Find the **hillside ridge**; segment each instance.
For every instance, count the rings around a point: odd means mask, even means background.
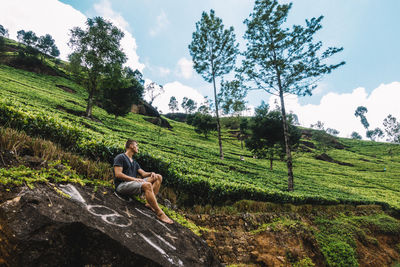
[[[239,140],[224,128],[223,133],[225,161],[218,159],[217,137],[213,132],[208,139],[195,133],[191,125],[166,119],[173,128],[167,130],[147,121],[148,117],[132,113],[116,119],[97,106],[93,109],[94,121],[81,116],[85,106],[86,90],[66,76],[51,76],[0,65],[0,156],[0,182],[5,190],[26,185],[35,189],[35,183],[73,183],[112,187],[110,165],[114,156],[121,151],[127,138],[133,138],[139,141],[140,151],[136,159],[144,169],[157,171],[163,175],[165,188],[161,196],[183,212],[189,220],[203,227],[201,235],[215,251],[221,261],[230,264],[271,264],[271,257],[262,257],[261,248],[253,249],[260,253],[240,262],[234,261],[249,252],[239,245],[235,248],[227,248],[239,236],[224,237],[237,228],[243,232],[243,241],[254,236],[256,230],[260,236],[276,236],[276,227],[282,230],[287,238],[298,236],[302,241],[304,232],[294,233],[306,224],[315,230],[306,232],[306,236],[311,236],[320,252],[316,257],[306,251],[300,251],[294,261],[283,249],[272,255],[272,262],[281,261],[285,264],[310,264],[296,266],[323,266],[336,259],[345,257],[352,264],[364,264],[371,255],[364,255],[357,249],[364,245],[371,247],[390,244],[394,247],[390,264],[400,260],[400,245],[398,225],[400,205],[400,168],[399,145],[341,138],[334,138],[337,143],[321,151],[310,133],[303,136],[302,143],[294,155],[295,192],[287,192],[287,176],[285,163],[276,158],[273,170],[269,170],[268,160],[254,158],[249,151],[241,149]],[[304,204],[338,207],[345,204],[346,209],[336,210],[334,214],[322,212],[319,217],[306,216],[299,218],[279,212],[282,207],[290,206],[294,214],[302,207],[310,207]],[[329,232],[329,221],[349,224],[349,238],[341,240]],[[241,216],[256,218],[251,227],[242,231]],[[366,209],[372,208],[373,212],[362,214],[353,213],[353,209],[365,205]],[[251,213],[267,214],[271,212],[277,215],[263,221]],[[273,239],[278,243],[264,244],[264,247],[278,247],[281,239]],[[390,225],[391,230],[375,230],[382,225]],[[224,238],[224,245],[216,241],[219,232]],[[277,205],[273,211],[265,210],[267,205]],[[212,217],[222,216],[220,226]],[[203,210],[220,211],[220,216]],[[241,210],[234,208],[248,202]],[[238,222],[238,225],[229,225],[228,221]],[[226,259],[235,255],[233,262]],[[326,154],[322,160],[315,157]],[[233,209],[238,213],[229,215]],[[389,264],[387,260],[378,263]],[[388,232],[393,238],[387,238]]]

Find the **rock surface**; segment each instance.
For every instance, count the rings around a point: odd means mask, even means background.
[[[220,266],[219,262],[205,242],[190,231],[176,223],[169,225],[163,223],[156,219],[155,214],[146,208],[142,203],[135,201],[127,202],[117,198],[109,188],[98,188],[96,192],[93,187],[68,184],[64,185],[41,184],[32,189],[25,187],[17,187],[9,191],[0,185],[0,266],[83,266],[87,265],[118,266]]]
[[[326,266],[324,256],[313,232],[318,228],[313,223],[314,217],[332,216],[344,212],[357,216],[369,215],[382,212],[381,206],[371,205],[361,205],[356,207],[348,205],[334,206],[314,206],[308,205],[300,206],[296,212],[290,211],[290,206],[281,206],[274,210],[259,212],[246,212],[233,215],[218,214],[187,214],[185,215],[199,226],[210,229],[202,232],[202,236],[213,249],[222,263],[227,265],[250,266],[295,266],[312,266],[305,264],[300,264],[300,260],[307,258],[311,259],[315,266]],[[381,232],[371,227],[371,229],[363,228],[369,237],[356,237],[357,259],[360,267],[372,267],[395,266],[395,263],[400,261],[400,251],[397,247],[400,242],[400,235]],[[256,231],[261,225],[275,222],[280,218],[297,221],[286,228],[282,225],[274,227],[270,226],[265,228],[261,231]]]

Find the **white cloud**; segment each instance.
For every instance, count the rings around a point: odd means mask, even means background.
[[[164,77],[165,76],[169,75],[171,72],[172,71],[168,68],[160,67],[158,68],[160,76]]]
[[[365,129],[362,125],[359,118],[354,117],[354,112],[358,106],[365,106],[368,110],[366,117],[370,125],[370,130],[378,127],[383,128],[383,121],[389,113],[400,120],[400,110],[398,107],[398,99],[400,99],[400,82],[394,82],[389,84],[382,84],[368,95],[363,87],[354,89],[352,93],[345,94],[329,93],[322,97],[319,105],[301,105],[297,96],[291,95],[285,98],[285,104],[287,112],[291,111],[298,115],[299,121],[302,126],[308,127],[312,124],[315,124],[318,120],[325,123],[325,128],[333,128],[340,132],[339,136],[345,137],[349,137],[354,130],[365,138]],[[278,98],[274,96],[269,99],[269,106],[275,107],[274,101]]]
[[[39,1],[23,0],[15,0],[11,1],[3,1],[0,11],[0,23],[9,30],[10,38],[16,39],[16,32],[20,30],[32,30],[39,36],[49,33],[55,40],[56,44],[60,51],[60,55],[61,59],[66,60],[71,51],[67,44],[70,38],[69,33],[72,28],[77,26],[82,28],[86,28],[85,24],[87,17],[79,11],[68,5],[55,0],[43,0]],[[118,14],[111,10],[111,6],[108,1],[102,1],[101,3],[94,6],[99,15],[103,16],[111,21],[124,31],[125,36],[121,41],[121,46],[128,57],[127,65],[133,68],[142,71],[145,66],[139,62],[139,58],[136,52],[137,47],[136,42],[132,35],[126,30],[128,23]]]
[[[149,33],[150,35],[150,36],[154,37],[157,35],[169,25],[170,23],[166,14],[164,11],[161,11],[161,14],[157,16],[156,20],[156,24],[152,29],[151,28]]]
[[[177,75],[186,79],[190,79],[193,75],[193,63],[192,61],[187,59],[184,57],[180,59],[179,60],[177,64],[178,66],[178,70]]]
[[[324,83],[319,83],[315,89],[313,91],[313,95],[320,95],[324,93],[328,88],[328,85]]]
[[[111,21],[115,25],[123,31],[125,37],[121,41],[121,46],[123,50],[127,56],[128,60],[127,59],[126,65],[131,67],[133,70],[137,69],[142,72],[145,67],[145,65],[139,62],[139,57],[136,52],[137,48],[136,40],[129,31],[129,24],[120,14],[115,12],[112,8],[111,4],[109,0],[103,0],[99,3],[94,5],[94,9],[97,14]]]
[[[86,16],[69,5],[53,0],[32,1],[30,0],[14,0],[12,1],[3,1],[1,5],[0,14],[0,23],[9,30],[10,38],[15,39],[16,41],[17,31],[22,29],[26,31],[31,30],[39,36],[49,33],[55,40],[56,44],[60,51],[60,57],[65,60],[70,52],[71,51],[67,44],[69,40],[69,30],[76,26],[84,27],[86,20]]]
[[[124,28],[125,30],[129,29],[129,24],[120,14],[115,12],[112,8],[111,4],[109,0],[102,0],[98,3],[93,5],[93,7],[97,14],[98,14],[103,17],[107,18],[111,20],[120,27]]]
[[[178,105],[180,109],[180,112],[182,112],[181,104],[184,97],[192,99],[196,102],[198,107],[204,100],[204,96],[202,95],[196,90],[188,86],[184,85],[177,81],[165,84],[164,87],[165,92],[153,101],[153,106],[157,107],[159,111],[160,110],[165,114],[170,112],[168,105],[171,96],[175,96],[178,102]]]

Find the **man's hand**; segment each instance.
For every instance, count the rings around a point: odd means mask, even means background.
[[[151,172],[150,174],[150,178],[155,178],[156,174],[157,173]]]

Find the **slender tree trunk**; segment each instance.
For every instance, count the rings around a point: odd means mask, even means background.
[[[92,118],[92,109],[94,102],[94,95],[96,87],[96,83],[91,80],[89,80],[89,93],[87,106],[86,111],[86,117]]]
[[[284,101],[283,90],[280,88],[279,93],[281,102],[281,108],[283,123],[284,136],[286,151],[288,174],[288,191],[294,191],[294,183],[292,165],[292,160],[290,144],[289,140],[289,133],[287,121],[286,116]],[[280,84],[280,80],[279,81]]]
[[[92,116],[93,99],[93,90],[90,90],[88,100],[86,111],[86,117],[87,117],[91,118]]]
[[[274,152],[270,153],[270,169],[272,172],[273,168],[273,159],[274,153],[272,153]]]
[[[216,114],[217,124],[218,138],[220,154],[220,159],[224,159],[223,151],[222,147],[221,130],[219,115],[218,107],[218,103],[216,89],[215,79],[214,75],[212,81],[213,79],[214,94],[215,102]]]

